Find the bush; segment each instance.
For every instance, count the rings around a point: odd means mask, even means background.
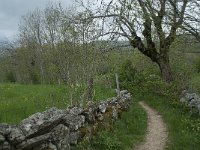
[[[6,81],[9,82],[16,82],[15,74],[11,71],[10,71],[6,73]]]
[[[30,75],[30,81],[34,84],[39,84],[40,82],[40,78],[38,74],[34,72],[31,72]]]
[[[135,83],[137,82],[136,80],[136,76],[137,72],[135,68],[133,66],[132,62],[130,60],[126,60],[121,66],[119,69],[118,74],[119,72],[119,75],[120,87],[124,88],[128,88],[127,89]]]
[[[120,71],[120,75],[119,73],[120,77],[120,80],[127,82],[133,82],[135,77],[136,71],[136,70],[133,66],[131,61],[130,60],[126,60],[122,65]]]

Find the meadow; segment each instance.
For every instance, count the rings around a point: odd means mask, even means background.
[[[52,107],[55,107],[63,109],[67,107],[71,104],[71,98],[73,95],[73,101],[82,99],[81,98],[81,94],[83,91],[83,87],[78,87],[73,89],[64,85],[29,85],[19,84],[5,83],[1,83],[0,86],[0,122],[3,123],[7,123],[14,124],[18,123],[23,119],[33,114],[33,113],[40,112]],[[100,100],[104,100],[107,98],[112,97],[116,95],[114,91],[106,88],[107,87],[96,86],[95,89],[95,94],[94,99],[95,101]]]

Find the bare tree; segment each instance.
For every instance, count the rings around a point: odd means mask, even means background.
[[[112,38],[127,38],[133,48],[137,48],[143,54],[148,57],[159,66],[161,74],[162,79],[168,82],[173,81],[172,72],[171,72],[169,55],[170,47],[174,41],[176,37],[178,32],[182,29],[184,22],[187,22],[186,13],[191,7],[193,1],[187,0],[111,0],[109,1],[105,0],[99,0],[95,8],[93,2],[87,3],[82,2],[81,4],[86,10],[90,10],[91,13],[90,16],[94,20],[98,20],[101,27],[101,36],[105,36],[108,37],[108,35]],[[194,26],[188,26],[187,30],[191,31],[190,27],[194,28]],[[83,5],[85,4],[91,4],[89,5]],[[196,17],[196,14],[192,15]]]
[[[43,33],[44,31],[43,22],[43,18],[42,11],[38,9],[37,9],[34,11],[29,13],[22,17],[22,18],[21,22],[19,26],[20,36],[20,40],[19,40],[21,45],[27,48],[27,50],[30,50],[35,52],[34,56],[35,55],[37,55],[36,59],[40,68],[40,82],[43,83],[44,81],[45,76],[44,69],[44,62],[42,53],[44,53],[43,46],[45,42],[43,39],[44,39]],[[34,64],[36,60],[34,60],[33,59]]]

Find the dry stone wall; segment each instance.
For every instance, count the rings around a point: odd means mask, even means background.
[[[110,98],[104,101],[97,103],[89,102],[85,108],[79,107],[70,107],[63,110],[55,108],[55,107],[40,113],[40,112],[34,114],[21,122],[17,125],[0,124],[0,150],[69,150],[80,141],[85,137],[90,136],[94,133],[98,131],[99,127],[103,127],[107,128],[111,127],[113,121],[119,118],[120,114],[128,109],[130,103],[131,95],[126,90],[122,90],[119,97]]]

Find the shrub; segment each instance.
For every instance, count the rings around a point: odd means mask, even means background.
[[[39,84],[40,83],[40,79],[38,74],[34,72],[31,72],[30,75],[30,79],[33,84]]]
[[[6,73],[6,81],[9,82],[16,82],[15,74],[11,71],[10,71]]]
[[[130,60],[126,60],[121,66],[119,69],[118,74],[119,72],[119,75],[120,87],[124,88],[128,88],[127,89],[135,83],[137,82],[136,79],[136,75],[137,71],[136,70],[133,66],[132,62]]]

